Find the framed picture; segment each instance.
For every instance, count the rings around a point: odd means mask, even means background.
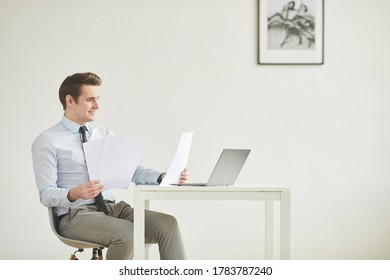
[[[259,0],[259,64],[324,64],[324,0]]]

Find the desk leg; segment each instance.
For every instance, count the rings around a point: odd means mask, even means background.
[[[139,191],[135,191],[134,194],[134,259],[137,260],[141,259],[145,259],[145,233],[144,235],[145,227],[145,201],[143,193]]]
[[[144,208],[145,210],[149,210],[150,205],[150,201],[145,199],[144,200]]]
[[[144,258],[145,260],[149,260],[149,249],[151,246],[151,244],[144,244]],[[149,210],[150,202],[149,200],[144,199],[144,204],[145,210]]]
[[[281,194],[280,209],[280,258],[285,260],[289,260],[291,257],[290,247],[291,225],[291,196],[290,192],[282,192]]]
[[[265,259],[267,260],[271,260],[275,258],[275,219],[274,210],[275,204],[274,206],[274,201],[265,201]]]

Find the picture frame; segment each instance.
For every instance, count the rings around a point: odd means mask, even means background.
[[[259,51],[258,56],[259,64],[315,64],[319,65],[324,64],[324,0],[259,0],[259,21],[259,38],[258,36]]]

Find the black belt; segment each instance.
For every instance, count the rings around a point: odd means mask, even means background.
[[[59,216],[58,215],[58,220],[61,221],[61,219],[67,215],[69,214],[64,214]]]
[[[69,214],[67,213],[65,214],[63,214],[59,216],[58,217],[59,222],[61,219],[67,215]],[[104,202],[113,203],[115,203],[115,201],[108,200],[104,200]],[[95,205],[95,203],[91,204],[87,204],[90,205]]]

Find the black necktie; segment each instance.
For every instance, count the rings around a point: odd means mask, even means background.
[[[95,198],[95,202],[97,206],[98,210],[98,211],[103,212],[106,214],[108,213],[108,211],[105,205],[104,200],[102,194],[103,193],[99,193]],[[79,130],[81,134],[83,143],[87,142],[86,133],[86,128],[85,126],[81,126]]]

